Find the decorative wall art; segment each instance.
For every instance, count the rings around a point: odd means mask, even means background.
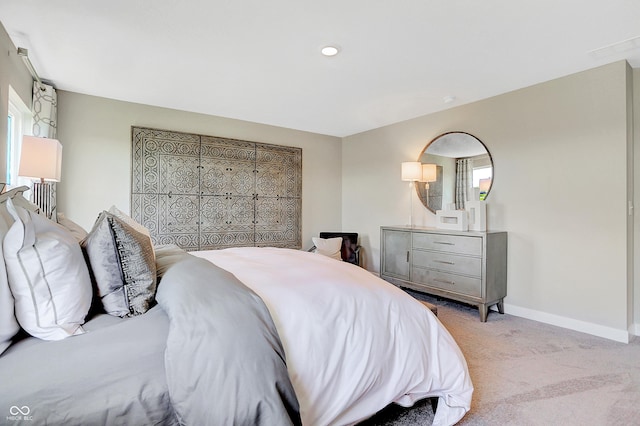
[[[302,148],[282,146],[217,137],[137,127],[132,127],[132,185],[131,208],[133,217],[149,229],[155,244],[173,243],[187,250],[202,250],[246,246],[267,246],[301,249]]]

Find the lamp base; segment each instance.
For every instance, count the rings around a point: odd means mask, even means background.
[[[409,185],[409,189],[410,209],[410,215],[408,227],[412,228],[414,227],[413,212],[413,202],[414,182],[410,180]]]
[[[41,213],[45,215],[52,220],[57,221],[56,206],[56,183],[40,181],[41,182],[34,182],[32,189],[32,202],[40,208]]]

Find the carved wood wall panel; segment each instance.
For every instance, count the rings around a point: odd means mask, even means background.
[[[155,244],[173,243],[188,250],[201,250],[245,246],[270,246],[301,249],[302,150],[298,148],[137,127],[132,127],[132,217],[149,229]]]

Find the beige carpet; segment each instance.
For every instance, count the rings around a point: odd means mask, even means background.
[[[636,339],[628,345],[508,315],[490,312],[487,323],[480,323],[476,308],[465,305],[412,294],[437,305],[439,319],[455,338],[466,358],[475,389],[471,409],[459,424],[470,425],[640,425],[640,340]],[[367,425],[395,425],[430,424],[433,417],[429,404],[421,404],[409,410],[391,407],[368,421]]]

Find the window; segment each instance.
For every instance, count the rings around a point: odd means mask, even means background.
[[[477,189],[480,185],[480,180],[483,179],[491,179],[492,177],[492,167],[488,167],[474,168],[473,171],[473,187]]]
[[[484,201],[486,197],[491,184],[492,174],[492,167],[490,166],[488,167],[479,167],[473,169],[473,188],[479,188],[479,199]]]
[[[26,134],[30,135],[32,123],[31,113],[26,105],[13,89],[9,86],[8,124],[7,139],[6,172],[5,181],[8,187],[13,187],[30,184],[30,180],[17,177],[20,157],[20,151],[22,136]]]
[[[11,171],[10,173],[12,162],[11,160],[12,156],[12,142],[14,138],[13,136],[14,132],[13,125],[14,122],[12,114],[10,110],[8,117],[7,136],[7,166],[5,182],[10,185],[11,181]]]

